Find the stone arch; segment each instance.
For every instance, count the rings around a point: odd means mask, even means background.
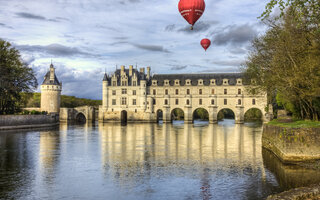
[[[192,120],[194,123],[194,120],[199,119],[205,121],[209,121],[209,113],[208,109],[201,107],[194,109],[194,110],[192,114]]]
[[[86,123],[87,119],[85,115],[81,112],[79,112],[77,113],[75,119],[77,124],[78,123],[82,124]]]
[[[157,117],[156,115],[157,119],[157,123],[159,123],[160,120],[163,120],[163,111],[160,109],[158,109],[156,113]]]
[[[171,121],[178,120],[184,120],[184,116],[185,114],[183,109],[177,107],[177,108],[172,109],[171,112]]]
[[[260,108],[256,107],[252,107],[247,109],[246,109],[244,113],[244,120],[246,121],[250,121],[254,120],[254,121],[256,120],[263,121],[264,117],[263,116],[263,112]],[[250,111],[252,112],[249,112]]]
[[[229,118],[236,120],[236,112],[231,108],[226,107],[224,108],[219,109],[219,111],[217,113],[217,119],[219,120],[226,119],[224,118],[231,119]],[[224,111],[227,111],[227,113],[224,113]],[[229,116],[224,116],[227,115]]]
[[[121,122],[122,124],[126,124],[127,122],[127,111],[126,110],[122,110],[121,113]]]

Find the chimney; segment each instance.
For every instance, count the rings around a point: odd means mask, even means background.
[[[147,68],[147,77],[145,78],[150,79],[150,71],[151,69],[149,65]]]
[[[133,65],[130,65],[129,68],[129,76],[130,78],[133,74]]]
[[[140,68],[140,73],[146,74],[145,73],[145,68]]]
[[[55,79],[55,69],[52,63],[50,66],[50,81],[54,81]]]
[[[125,66],[123,64],[121,67],[121,76],[124,75],[125,70]]]

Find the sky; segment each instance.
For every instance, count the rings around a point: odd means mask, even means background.
[[[182,17],[178,11],[178,0],[22,0],[0,0],[0,38],[10,42],[16,48],[20,51],[22,58],[36,73],[39,85],[42,83],[44,75],[48,71],[51,60],[56,69],[56,73],[63,86],[62,94],[94,99],[102,99],[102,80],[105,70],[109,75],[115,71],[116,67],[133,65],[139,68],[150,66],[152,74],[175,73],[209,73],[238,72],[249,53],[251,40],[264,32],[266,28],[258,18],[264,10],[267,0],[205,0],[206,6],[205,12],[196,24],[192,32],[190,26]],[[212,43],[209,49],[205,52],[199,44],[202,38],[209,38]]]

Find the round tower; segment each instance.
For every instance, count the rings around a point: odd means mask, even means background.
[[[47,73],[44,78],[44,80],[41,86],[41,111],[45,111],[49,113],[59,113],[60,111],[61,92],[62,88],[62,83],[59,82],[55,74],[55,69],[53,65],[54,64],[50,64],[50,69]]]

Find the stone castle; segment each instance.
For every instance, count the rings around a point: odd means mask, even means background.
[[[143,67],[139,71],[131,66],[127,69],[121,65],[121,69],[117,69],[111,76],[104,74],[102,96],[103,102],[99,109],[99,121],[106,122],[134,122],[138,121],[145,122],[156,122],[161,118],[164,123],[172,121],[172,114],[174,109],[181,109],[184,113],[184,119],[185,123],[193,123],[194,112],[199,108],[205,109],[209,114],[209,123],[217,123],[217,116],[219,111],[223,109],[229,109],[233,111],[236,123],[244,123],[244,115],[250,108],[256,108],[260,110],[263,116],[263,120],[266,121],[267,94],[253,95],[247,93],[242,79],[243,75],[239,73],[192,74],[158,74],[151,76],[151,68],[147,66],[147,73]]]
[[[151,76],[151,68],[147,66],[147,73],[144,68],[136,69],[131,65],[127,70],[123,65],[111,75],[104,74],[103,80],[102,99],[102,104],[99,108],[98,115],[99,122],[157,122],[162,119],[164,123],[173,121],[173,110],[180,109],[184,114],[184,119],[185,123],[193,123],[195,111],[200,108],[204,109],[209,113],[209,123],[217,123],[217,118],[218,112],[224,109],[230,109],[234,114],[236,123],[243,123],[245,114],[249,109],[256,108],[260,110],[263,116],[262,120],[267,121],[268,116],[265,110],[267,106],[267,94],[252,95],[246,92],[246,86],[243,82],[243,75],[240,73],[223,73],[201,74],[156,74]],[[70,121],[79,119],[91,121],[95,121],[95,108],[86,106],[75,108],[60,108],[60,100],[62,85],[56,77],[54,67],[51,63],[50,69],[45,76],[41,88],[41,111],[46,111],[49,113],[60,113],[60,121]]]

